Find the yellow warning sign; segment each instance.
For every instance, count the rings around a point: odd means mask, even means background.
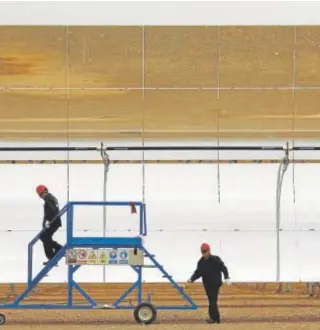
[[[92,250],[89,254],[88,259],[88,264],[97,264],[97,256],[96,251]]]
[[[96,261],[97,258],[96,251],[92,250],[89,255],[88,258],[89,259],[95,259]]]
[[[99,255],[99,264],[108,264],[108,259],[107,254],[105,250],[102,250]]]

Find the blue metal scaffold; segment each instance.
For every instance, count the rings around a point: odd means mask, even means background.
[[[144,203],[135,201],[133,202],[73,201],[67,203],[60,211],[59,216],[66,215],[66,243],[63,247],[47,265],[33,278],[33,247],[40,238],[41,232],[28,244],[28,273],[27,288],[16,299],[13,303],[4,304],[0,305],[0,310],[7,309],[109,309],[134,309],[134,317],[137,322],[143,324],[151,324],[156,320],[157,314],[157,310],[196,310],[198,307],[191,298],[186,293],[183,288],[176,283],[173,278],[145,247],[142,238],[147,235],[147,231],[146,208]],[[140,260],[136,256],[148,259],[152,264],[144,266],[144,262],[134,261],[130,261],[130,257],[127,264],[137,273],[137,280],[114,302],[110,305],[105,304],[99,305],[74,279],[74,274],[82,266],[70,261],[68,257],[79,248],[84,250],[89,249],[97,251],[100,249],[111,249],[115,252],[119,249],[126,250],[126,255],[131,254],[133,260]],[[73,235],[74,209],[78,206],[99,206],[132,207],[139,210],[139,232],[137,236],[133,237],[77,237]],[[67,285],[68,291],[66,304],[26,304],[22,302],[29,294],[50,271],[63,257],[66,257],[66,261],[68,265],[68,276]],[[143,267],[150,267],[157,268],[179,293],[186,303],[185,305],[171,306],[173,305],[164,305],[158,306],[151,303],[152,295],[148,295],[145,301],[142,293],[143,271]],[[137,291],[137,306],[125,306],[120,304],[135,288]],[[78,290],[81,295],[87,300],[88,304],[75,304],[73,300],[73,289]],[[6,320],[4,314],[0,314],[0,325],[4,324]]]

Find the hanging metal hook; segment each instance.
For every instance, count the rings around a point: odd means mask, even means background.
[[[103,160],[105,165],[107,166],[107,170],[108,168],[109,170],[110,160],[109,156],[107,152],[107,147],[104,147],[104,145],[102,141],[101,143],[100,153],[102,160]]]

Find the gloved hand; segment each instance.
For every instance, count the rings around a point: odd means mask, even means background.
[[[186,283],[182,283],[180,286],[182,287],[180,288],[186,289],[187,285],[191,283],[191,282],[190,278],[189,281],[188,279]]]
[[[48,221],[45,222],[45,227],[46,229],[50,227],[50,222]]]
[[[225,283],[229,286],[231,286],[232,282],[231,283],[231,279],[225,279]]]

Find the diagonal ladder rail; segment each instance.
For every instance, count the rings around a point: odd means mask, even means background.
[[[32,280],[33,274],[33,247],[37,242],[40,238],[45,229],[42,229],[33,239],[28,245],[28,286],[31,285],[33,278]],[[57,218],[62,216],[68,211],[69,207],[69,203],[67,203],[60,211],[51,222],[51,223],[55,221],[56,221]]]
[[[91,298],[89,294],[73,279],[73,276],[77,270],[82,266],[80,265],[69,265],[69,270],[71,276],[68,280],[68,306],[74,306],[73,301],[73,294],[72,292],[73,288],[77,290],[82,296],[84,298],[89,302],[92,308],[97,307],[97,304],[95,300]]]
[[[135,289],[137,288],[137,296],[138,304],[141,304],[142,302],[142,271],[141,266],[131,266],[132,269],[137,273],[138,277],[136,281],[112,304],[116,309],[122,301]]]
[[[165,270],[163,266],[159,264],[153,255],[144,247],[143,248],[144,252],[146,255],[160,271],[163,275],[163,277],[168,279],[169,281],[173,286],[189,304],[191,306],[184,306],[184,309],[197,309],[197,305],[196,304],[191,297],[187,294],[186,293],[183,288],[176,283],[173,279],[171,275]],[[161,309],[166,309],[166,307],[164,306],[159,306],[156,308]],[[173,309],[179,306],[171,306],[171,307],[167,309]]]
[[[168,310],[174,309],[189,310],[196,310],[198,307],[191,297],[186,293],[182,287],[177,284],[164,268],[164,267],[157,262],[154,256],[150,253],[148,251],[143,245],[141,248],[144,252],[146,257],[150,259],[153,264],[152,268],[156,268],[162,273],[164,278],[167,278],[172,285],[189,304],[184,306],[156,306],[157,309]],[[132,269],[137,273],[138,277],[136,281],[113,303],[114,308],[119,308],[120,303],[134,290],[137,288],[137,296],[138,304],[142,304],[142,268],[147,266],[131,266]],[[132,309],[132,306],[121,306],[121,309]],[[147,301],[150,302],[150,296]]]
[[[67,245],[66,245],[61,248],[61,249],[48,263],[38,274],[30,283],[28,283],[27,289],[17,298],[14,304],[18,305],[32,290],[45,276],[55,265],[65,254],[67,249]]]

